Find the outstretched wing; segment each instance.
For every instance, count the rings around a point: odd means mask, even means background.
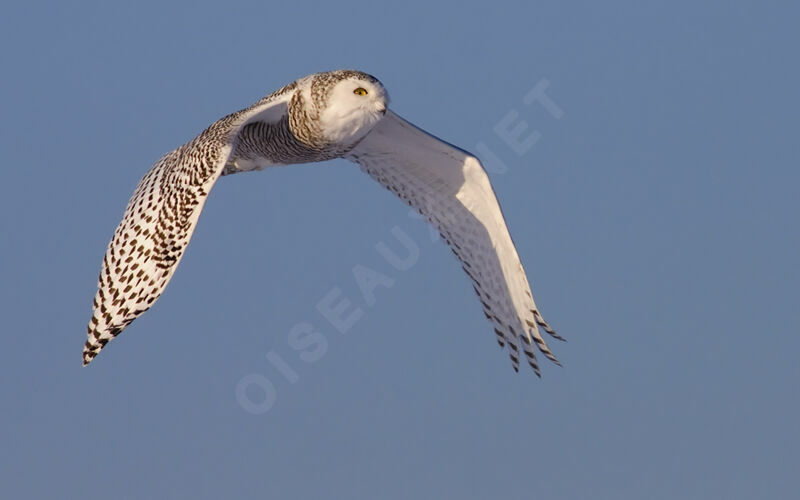
[[[249,108],[221,119],[191,141],[160,159],[142,179],[134,193],[106,251],[102,264],[92,317],[88,325],[88,338],[83,351],[83,365],[88,364],[104,346],[136,318],[150,308],[161,294],[172,276],[190,239],[210,189],[221,174],[236,144],[238,131],[247,123],[259,122],[274,123],[286,116],[288,95],[279,91]]]
[[[507,228],[499,205],[485,171],[479,161],[474,156],[435,137],[407,122],[390,110],[386,115],[347,156],[372,177],[416,209],[436,227],[462,264],[483,306],[485,315],[493,323],[498,343],[508,348],[514,369],[518,370],[520,348],[525,354],[528,362],[536,374],[540,375],[533,344],[554,363],[559,364],[539,332],[538,325],[555,338],[562,340],[543,319],[534,302],[525,273]]]

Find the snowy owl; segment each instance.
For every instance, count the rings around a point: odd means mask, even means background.
[[[558,365],[538,328],[563,341],[542,317],[533,300],[530,287],[487,174],[476,157],[421,130],[388,109],[389,97],[382,84],[373,76],[359,71],[339,70],[306,76],[259,100],[251,106],[220,119],[189,142],[162,157],[140,181],[113,236],[104,255],[83,355],[83,365],[90,363],[100,350],[159,298],[173,274],[187,246],[209,192],[220,176],[275,166],[346,158],[358,164],[362,170],[417,210],[434,225],[460,261],[477,294],[485,314],[493,326],[498,344],[508,350],[514,370],[518,370],[521,351],[536,374],[540,375],[534,347]]]

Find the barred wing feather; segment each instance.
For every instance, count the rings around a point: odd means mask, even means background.
[[[151,307],[160,296],[174,273],[194,230],[201,211],[211,188],[222,173],[234,148],[239,130],[247,123],[255,121],[276,122],[287,115],[286,96],[263,99],[251,107],[228,116],[216,122],[193,140],[161,158],[142,179],[132,196],[104,256],[83,352],[83,364],[87,365],[109,341],[115,337],[135,319]]]

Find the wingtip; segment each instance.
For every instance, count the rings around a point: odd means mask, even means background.
[[[566,343],[566,339],[559,335],[543,318],[540,312],[536,309],[532,309],[531,311],[537,324],[543,328],[551,337]]]
[[[83,349],[82,358],[83,356],[82,365],[85,367],[90,364],[97,355],[102,347],[102,346],[98,349],[87,341]]]

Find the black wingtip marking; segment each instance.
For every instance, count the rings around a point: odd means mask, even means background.
[[[559,335],[543,318],[538,310],[532,309],[531,311],[533,314],[537,324],[543,328],[549,335],[556,339],[561,341],[566,342],[566,339]],[[526,320],[529,325],[533,327],[530,322]]]

